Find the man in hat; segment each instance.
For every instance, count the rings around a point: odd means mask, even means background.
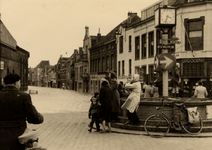
[[[5,86],[3,88],[0,92],[0,150],[23,150],[25,149],[24,145],[19,143],[18,137],[23,134],[25,130],[27,127],[26,122],[35,124],[39,124],[43,122],[43,116],[39,113],[37,111],[35,107],[33,106],[30,95],[26,93],[19,91],[20,87],[21,87],[20,80],[21,79],[19,75],[15,74],[8,74],[4,79]]]

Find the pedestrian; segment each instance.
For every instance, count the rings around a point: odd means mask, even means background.
[[[179,90],[181,78],[180,77],[180,64],[178,63],[176,63],[175,68],[174,66],[171,72],[171,76],[172,74],[171,80],[172,94],[173,97],[179,97]]]
[[[118,85],[116,73],[112,72],[110,72],[110,77],[109,81],[110,87],[112,91],[112,117],[111,115],[112,122],[117,122],[118,120],[118,114],[120,110],[120,96],[118,90]]]
[[[153,96],[151,97],[158,98],[159,96],[159,89],[160,88],[156,87],[156,83],[154,83],[153,88]]]
[[[128,120],[125,124],[133,123],[135,125],[139,125],[140,121],[139,122],[139,118],[137,114],[137,110],[139,106],[140,101],[141,85],[139,81],[139,75],[137,74],[135,74],[133,78],[133,81],[128,80],[128,83],[126,83],[125,88],[130,89],[132,91],[131,94],[130,94],[125,102],[121,107],[123,109],[127,109],[127,112]]]
[[[197,98],[204,98],[208,96],[208,93],[206,88],[204,87],[202,82],[199,82],[199,85],[195,88],[194,97]]]
[[[150,81],[149,85],[146,86],[145,91],[144,98],[151,98],[153,95],[153,83],[151,82]]]
[[[91,104],[89,110],[88,116],[91,120],[90,125],[89,124],[90,129],[87,131],[91,132],[93,128],[93,124],[95,123],[96,127],[96,132],[99,132],[100,131],[99,118],[100,105],[98,104],[98,100],[99,98],[98,97],[99,93],[97,92],[95,92],[93,97],[91,99]]]
[[[102,79],[102,80],[99,96],[99,101],[101,105],[100,110],[100,116],[99,114],[101,121],[102,119],[102,130],[99,132],[104,133],[106,132],[105,127],[107,121],[108,127],[108,132],[111,132],[111,123],[112,107],[112,91],[110,87],[109,88],[109,83],[106,79]]]
[[[121,98],[125,96],[124,92],[124,88],[123,81],[120,81],[118,86],[118,90],[120,97]]]
[[[15,74],[8,74],[4,79],[5,86],[4,87],[0,92],[0,149],[3,150],[25,150],[25,145],[19,143],[18,137],[23,134],[26,128],[27,128],[27,124],[26,121],[29,123],[35,124],[39,124],[43,122],[43,117],[36,109],[33,105],[31,99],[30,95],[24,92],[19,91],[19,90],[21,86],[20,81],[21,77],[19,75]]]

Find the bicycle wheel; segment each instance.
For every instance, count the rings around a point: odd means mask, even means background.
[[[152,137],[159,138],[165,136],[169,131],[171,126],[168,120],[164,117],[160,115],[152,115],[150,116],[146,119],[146,120],[144,124],[144,128],[147,134],[151,136]]]
[[[200,116],[200,121],[197,123],[193,123],[181,124],[181,125],[186,132],[190,134],[197,134],[201,132],[203,127],[203,123],[201,118]]]

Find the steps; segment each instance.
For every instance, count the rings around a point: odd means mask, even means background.
[[[145,120],[140,120],[140,125],[133,125],[129,124],[125,125],[124,124],[127,120],[127,118],[122,116],[119,116],[119,118],[118,122],[114,123],[113,123],[110,125],[114,128],[117,128],[129,130],[140,131],[145,131],[144,126],[144,124]],[[212,120],[203,120],[203,128],[201,132],[212,132]],[[181,130],[183,131],[178,131],[172,128],[170,129],[170,133],[185,133],[185,131]],[[154,131],[154,126],[153,129]]]

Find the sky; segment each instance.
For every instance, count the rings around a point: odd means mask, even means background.
[[[137,13],[140,18],[141,16],[141,10],[161,0],[88,0],[0,0],[0,7],[1,19],[4,24],[16,41],[18,46],[26,50],[30,53],[29,63],[29,67],[35,68],[42,60],[49,60],[50,65],[55,65],[59,59],[60,55],[69,57],[74,53],[74,49],[78,49],[83,46],[83,39],[85,35],[85,26],[89,26],[89,35],[97,35],[100,29],[101,35],[107,35],[110,31],[127,18],[128,11],[129,12]]]

